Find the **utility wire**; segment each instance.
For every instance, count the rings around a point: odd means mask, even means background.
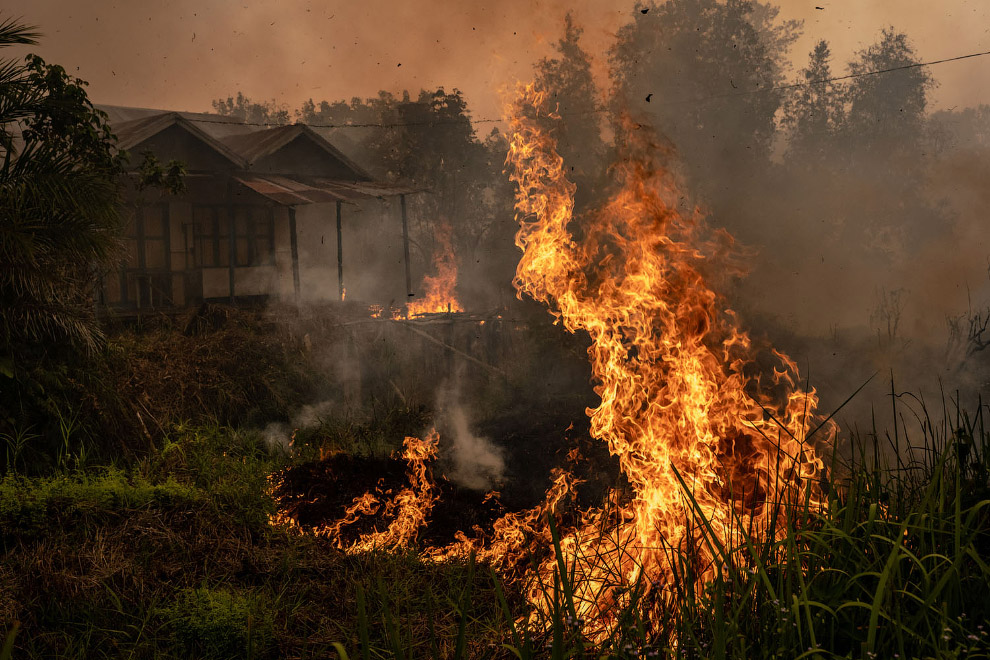
[[[809,81],[797,82],[751,90],[745,90],[693,99],[659,102],[654,105],[700,104],[708,101],[805,87],[867,77],[980,57],[990,55],[990,51],[985,51],[925,62],[913,63],[889,68]],[[305,124],[301,124],[313,128],[389,128],[462,124],[466,121],[471,124],[500,123],[508,121],[504,118],[486,118],[478,119],[462,118],[448,121],[439,120],[416,122]],[[259,122],[235,121],[216,119],[189,119],[197,123],[246,125],[251,126],[276,127],[292,124],[278,124]],[[605,114],[605,110],[597,109],[577,114]]]
[[[888,68],[807,81],[790,83],[771,87],[737,91],[690,100],[678,100],[658,103],[657,105],[672,105],[690,103],[701,103],[711,100],[744,96],[825,84],[829,83],[861,78],[946,63],[990,55],[990,51],[986,51],[932,61],[907,64]]]

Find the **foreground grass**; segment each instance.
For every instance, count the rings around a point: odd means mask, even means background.
[[[195,657],[200,658],[335,657],[333,643],[358,644],[358,593],[362,594],[368,635],[384,648],[383,611],[401,622],[404,643],[414,648],[434,630],[433,644],[441,654],[456,635],[459,594],[470,589],[478,602],[492,602],[490,608],[478,607],[468,629],[475,647],[490,638],[487,621],[499,621],[493,589],[485,574],[469,580],[470,566],[457,564],[434,566],[421,563],[413,554],[344,557],[325,542],[272,528],[267,521],[274,505],[265,493],[268,473],[294,459],[269,449],[258,436],[217,428],[180,428],[153,456],[127,470],[108,468],[64,472],[50,477],[4,476],[0,485],[0,637],[19,622],[13,657]]]
[[[832,466],[822,507],[787,502],[794,521],[779,540],[757,530],[746,530],[738,547],[722,547],[706,533],[705,520],[694,519],[698,543],[711,543],[718,563],[716,580],[702,590],[674,590],[664,602],[642,602],[638,588],[631,589],[629,604],[604,643],[591,645],[570,613],[569,557],[560,556],[561,574],[547,592],[549,619],[531,628],[517,624],[526,607],[489,569],[469,561],[439,565],[420,561],[413,552],[345,557],[324,541],[271,527],[268,521],[274,505],[266,493],[268,473],[313,456],[317,447],[298,447],[295,459],[267,446],[258,435],[216,426],[176,427],[148,457],[126,466],[63,470],[45,477],[8,474],[0,480],[0,655],[5,634],[19,626],[9,657],[384,658],[646,658],[990,658],[990,492],[988,488],[988,436],[980,415],[971,419],[957,411],[951,424],[935,425],[919,414],[920,451],[882,457],[877,439],[854,446],[855,463]],[[674,552],[682,586],[692,580],[691,548]],[[650,624],[640,613],[649,607],[663,611],[658,623]]]

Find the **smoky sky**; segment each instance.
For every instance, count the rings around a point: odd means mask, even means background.
[[[533,62],[552,53],[551,46],[561,33],[564,13],[571,10],[585,31],[585,46],[595,59],[598,74],[606,72],[606,52],[616,29],[629,19],[633,1],[557,0],[515,0],[452,2],[417,0],[318,1],[168,0],[145,2],[51,0],[8,0],[2,13],[38,26],[44,35],[39,47],[7,50],[6,55],[36,52],[91,83],[90,94],[95,102],[196,111],[210,111],[211,101],[240,91],[256,101],[275,101],[295,109],[304,99],[331,100],[373,96],[381,89],[396,92],[441,86],[463,90],[476,119],[500,115],[499,88],[517,79],[529,79]],[[872,43],[883,27],[892,26],[909,34],[921,58],[931,60],[990,49],[990,4],[980,0],[857,0],[778,0],[782,19],[804,20],[803,35],[791,51],[795,73],[818,38],[829,39],[839,73],[856,51]],[[990,57],[940,66],[934,74],[941,83],[933,98],[936,109],[990,103]]]

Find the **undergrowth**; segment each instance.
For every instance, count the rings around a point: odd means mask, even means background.
[[[47,476],[29,476],[9,470],[0,482],[0,658],[14,657],[425,658],[990,658],[990,492],[987,477],[989,440],[981,406],[972,418],[959,410],[942,412],[940,425],[917,404],[909,438],[904,423],[890,435],[855,438],[850,461],[833,460],[822,483],[824,502],[786,502],[792,515],[779,536],[743,529],[737,547],[721,547],[699,515],[692,520],[696,542],[711,544],[716,579],[699,589],[687,588],[699,572],[691,547],[673,551],[679,584],[660,601],[645,602],[643,585],[634,585],[616,622],[602,641],[592,644],[575,616],[571,561],[555,543],[560,571],[544,593],[548,617],[523,626],[529,612],[516,587],[470,559],[444,564],[425,562],[413,551],[345,556],[327,541],[270,525],[275,507],[266,490],[269,473],[312,459],[330,442],[339,451],[348,431],[347,423],[298,437],[291,451],[267,443],[261,433],[199,423],[175,425],[140,459],[101,466],[71,461]],[[361,432],[398,433],[419,418],[410,413]],[[663,615],[651,623],[641,613],[659,607]]]

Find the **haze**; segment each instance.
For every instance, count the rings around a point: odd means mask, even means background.
[[[549,53],[562,28],[563,14],[570,9],[585,29],[586,48],[598,58],[599,73],[603,73],[605,53],[615,29],[629,19],[632,2],[510,0],[452,3],[424,0],[374,0],[366,2],[173,0],[151,3],[102,0],[80,3],[67,0],[9,0],[4,14],[38,25],[44,35],[39,46],[17,52],[36,52],[90,82],[91,99],[102,103],[196,111],[210,111],[212,100],[240,92],[257,101],[275,101],[294,109],[309,97],[317,101],[373,96],[381,89],[395,92],[442,86],[463,90],[475,118],[499,116],[498,88],[505,83],[530,78],[531,64]],[[936,3],[919,0],[779,0],[782,18],[804,20],[803,36],[791,51],[795,71],[802,66],[815,40],[829,39],[840,71],[856,50],[871,44],[881,29],[889,24],[907,33],[926,62],[990,49],[990,5],[980,0],[948,0]],[[933,73],[941,83],[933,98],[935,109],[990,103],[990,57],[940,65]]]

